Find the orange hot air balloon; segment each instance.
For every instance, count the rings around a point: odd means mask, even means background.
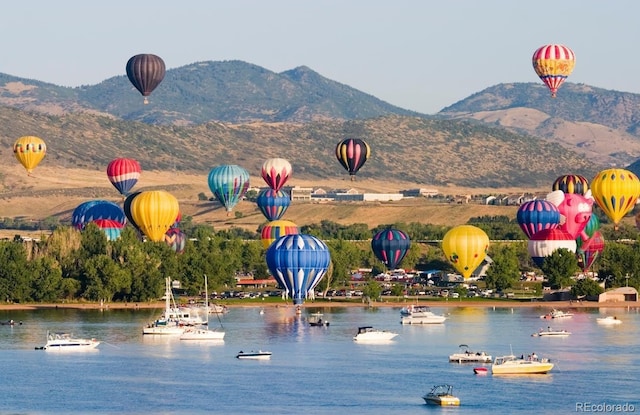
[[[590,186],[593,198],[599,206],[614,224],[614,227],[617,231],[619,223],[623,217],[633,209],[640,195],[640,181],[636,175],[632,172],[624,169],[613,168],[600,171],[593,179]]]
[[[151,240],[157,242],[163,241],[166,233],[175,222],[180,210],[178,201],[174,196],[167,192],[162,190],[156,191],[143,191],[133,198],[130,209],[135,222],[143,233]]]
[[[467,280],[474,271],[484,260],[486,256],[489,244],[489,239],[486,233],[480,228],[470,225],[461,225],[453,228],[446,233],[442,241],[442,248],[447,258],[453,265],[456,270]]]
[[[42,160],[46,154],[46,144],[41,138],[34,136],[23,136],[14,143],[13,150],[14,154],[18,161],[22,164],[29,174],[31,174],[33,170]]]

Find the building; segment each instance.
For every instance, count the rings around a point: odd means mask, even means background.
[[[598,302],[638,302],[638,292],[635,288],[631,287],[620,287],[604,292],[598,296]]]
[[[400,193],[405,197],[433,197],[437,196],[440,192],[436,189],[430,188],[418,188],[414,189],[409,189],[401,190]]]

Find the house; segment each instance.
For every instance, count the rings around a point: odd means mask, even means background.
[[[638,292],[635,288],[631,287],[620,287],[604,292],[598,296],[598,302],[638,302]]]
[[[440,192],[436,189],[430,188],[418,188],[414,189],[410,189],[402,190],[399,192],[405,197],[433,197],[437,196]]]

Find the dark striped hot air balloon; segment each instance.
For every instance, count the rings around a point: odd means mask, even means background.
[[[151,54],[139,54],[130,58],[126,65],[126,72],[129,79],[133,86],[144,96],[144,104],[148,104],[147,98],[156,87],[161,83],[164,78],[166,69],[164,61],[158,56]]]
[[[582,175],[578,175],[566,174],[558,177],[554,182],[552,186],[553,191],[557,190],[561,190],[565,193],[578,194],[584,196],[589,189],[589,180]]]
[[[373,238],[371,244],[372,250],[378,259],[384,263],[389,270],[395,270],[405,256],[409,249],[411,244],[410,240],[407,234],[402,231],[395,229],[386,229],[376,233]]]
[[[368,159],[370,155],[370,147],[364,140],[358,139],[345,139],[337,144],[336,149],[336,156],[341,165],[348,171],[351,177],[351,180],[355,180],[355,175]]]

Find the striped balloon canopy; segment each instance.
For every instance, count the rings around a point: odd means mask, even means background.
[[[378,259],[384,263],[388,270],[396,269],[410,248],[411,242],[407,234],[400,230],[396,229],[385,229],[376,233],[373,237],[371,243],[372,250]]]
[[[534,53],[532,59],[533,68],[539,77],[547,86],[551,92],[551,96],[555,98],[559,87],[563,84],[566,79],[572,72],[575,66],[575,53],[569,48],[560,44],[549,44],[540,47]]]

